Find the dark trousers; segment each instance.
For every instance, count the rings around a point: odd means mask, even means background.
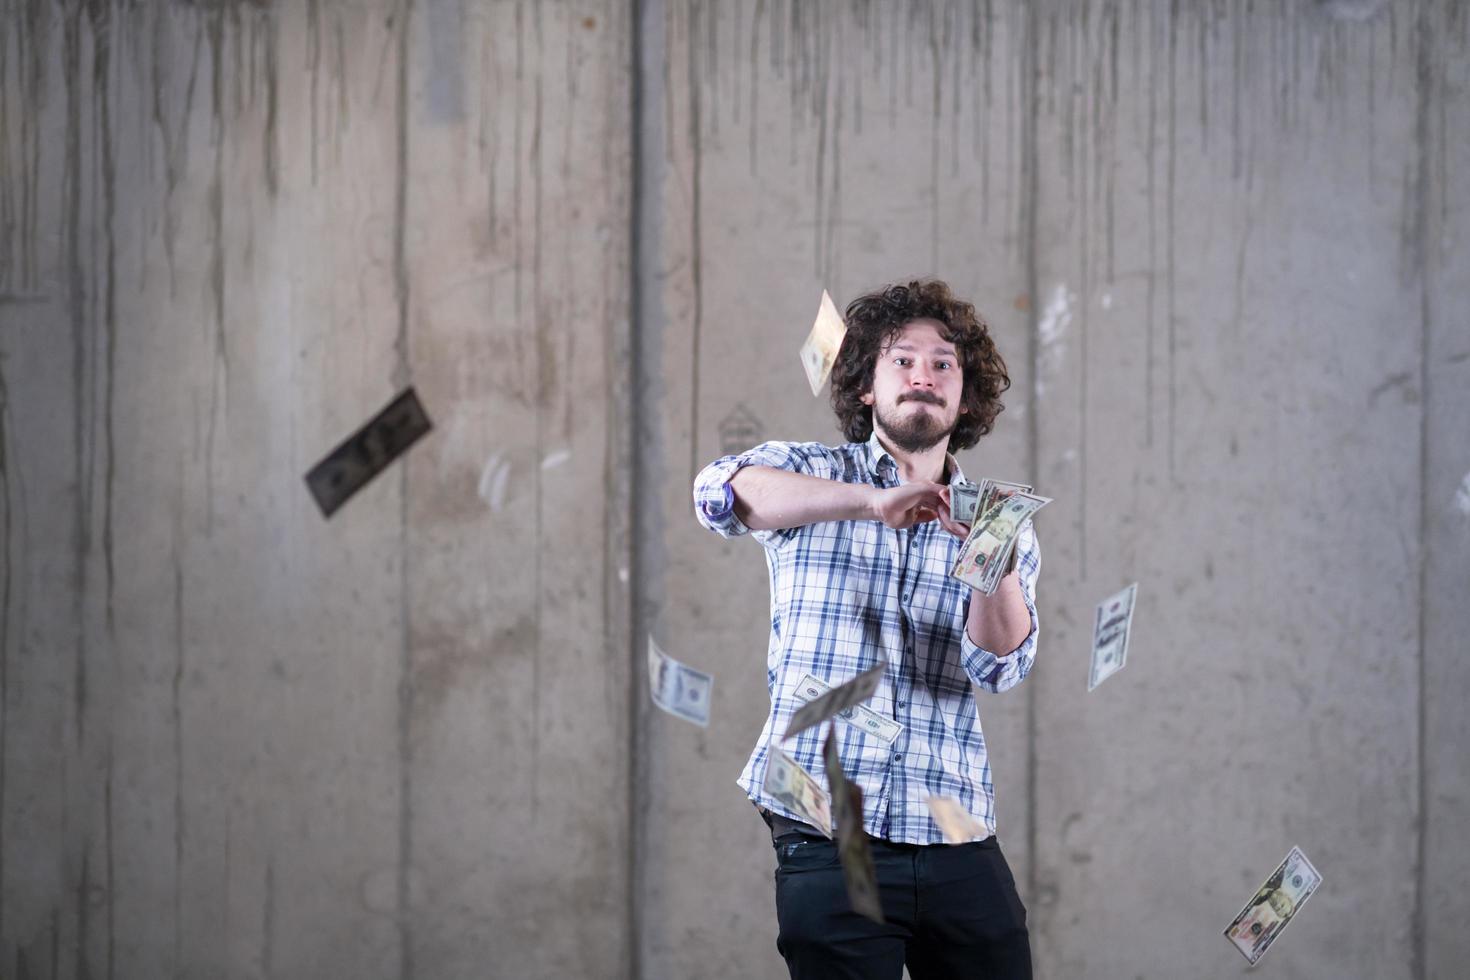
[[[777,859],[776,890],[779,931],[777,946],[794,980],[849,978],[899,980],[906,963],[912,980],[1007,980],[1032,977],[1027,918],[1011,873],[995,838],[962,845],[906,845],[870,838],[885,923],[881,925],[851,910],[834,840],[789,831],[774,838]]]

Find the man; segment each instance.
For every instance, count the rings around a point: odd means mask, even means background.
[[[1034,591],[1039,568],[1038,543],[1029,522],[1018,538],[1015,563],[991,597],[948,577],[968,528],[950,517],[948,486],[963,477],[949,450],[969,448],[991,429],[1009,381],[1003,361],[975,309],[936,280],[892,285],[855,300],[846,310],[847,333],[833,368],[831,398],[847,445],[772,442],[713,462],[697,476],[693,492],[701,524],[728,538],[751,532],[764,547],[773,591],[767,668],[771,707],[762,736],[738,781],[769,823],[777,856],[778,947],[793,978],[898,978],[906,964],[912,979],[1032,976],[1024,909],[996,838],[948,846],[923,801],[929,795],[951,796],[988,827],[995,827],[992,777],[972,687],[996,693],[1018,685],[1033,664],[1037,631]],[[835,844],[762,787],[771,750],[802,701],[795,695],[807,675],[834,687],[881,662],[886,668],[868,708],[884,719],[882,726],[835,719],[842,769],[863,790],[863,827],[870,838],[886,925],[877,924],[850,909]],[[782,747],[811,774],[821,779],[824,725],[807,729]]]

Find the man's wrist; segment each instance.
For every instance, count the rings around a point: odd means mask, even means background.
[[[1001,577],[1002,582],[1017,570],[1018,558],[1017,553],[1013,550],[1008,560],[1008,564],[1006,570]],[[988,593],[984,592],[977,587],[971,587],[974,594],[984,598],[991,598],[998,593],[999,589],[997,587],[997,593]]]

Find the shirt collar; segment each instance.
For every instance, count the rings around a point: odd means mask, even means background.
[[[880,442],[875,427],[866,444],[870,472],[878,476],[884,476],[884,465],[886,460],[889,475],[897,481],[897,463],[893,456]],[[965,480],[956,458],[946,451],[945,458],[950,484]]]

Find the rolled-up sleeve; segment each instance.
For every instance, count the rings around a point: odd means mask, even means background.
[[[1040,565],[1039,543],[1032,523],[1028,520],[1021,531],[1016,544],[1019,578],[1023,597],[1030,616],[1030,631],[1020,646],[1003,656],[981,648],[970,639],[967,628],[961,630],[961,652],[964,668],[976,688],[994,693],[1003,692],[1019,684],[1028,674],[1034,662],[1039,624],[1035,601],[1035,591]]]
[[[694,481],[693,494],[696,516],[702,526],[727,538],[734,538],[752,531],[736,516],[734,492],[729,482],[742,467],[753,465],[764,466],[826,478],[836,478],[838,470],[829,448],[819,443],[766,442],[743,453],[721,457],[701,470]],[[764,545],[788,539],[794,534],[795,528],[771,531],[756,531],[753,536]]]

